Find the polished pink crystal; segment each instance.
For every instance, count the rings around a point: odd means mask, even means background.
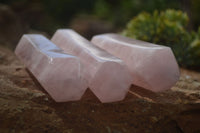
[[[176,60],[170,48],[165,46],[157,45],[150,43],[142,41],[132,39],[115,34],[104,34],[100,35],[97,35],[92,38],[91,42],[96,45],[123,60],[127,65],[132,74],[133,78],[133,84],[150,90],[156,92],[162,91],[170,88],[176,83],[179,78],[179,68],[177,64]]]
[[[87,40],[72,30],[68,29],[66,29],[61,30],[57,30],[52,39],[51,39],[53,43],[54,43],[64,50],[65,52],[70,53],[80,58],[82,65],[83,63],[84,70],[83,74],[85,78],[88,81],[89,87],[93,92],[99,99],[102,102],[113,102],[122,100],[125,96],[128,91],[132,81],[132,78],[130,73],[123,61],[116,57],[111,55],[105,51],[99,48],[92,44]]]
[[[26,66],[30,71],[36,78],[43,87],[51,96],[55,101],[60,102],[79,100],[84,93],[87,88],[87,84],[84,81],[81,76],[81,66],[79,58],[76,57],[65,53],[48,39],[41,35],[37,35],[31,34],[33,35],[24,35],[21,39],[15,51],[15,52],[18,57]]]

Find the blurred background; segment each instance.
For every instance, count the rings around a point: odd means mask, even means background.
[[[21,36],[25,33],[40,33],[50,38],[57,29],[62,28],[72,28],[88,39],[90,39],[93,35],[110,32],[115,32],[123,35],[142,40],[172,47],[180,66],[198,70],[200,70],[200,32],[199,28],[200,23],[200,19],[199,15],[200,11],[200,0],[0,0],[0,45],[13,49],[14,49]]]

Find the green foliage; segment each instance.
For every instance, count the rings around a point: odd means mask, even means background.
[[[140,11],[152,12],[156,9],[157,10],[161,10],[169,8],[181,9],[181,4],[180,0],[95,0],[94,13],[97,17],[111,21],[115,26],[122,26],[129,20],[131,16],[133,16],[137,15]]]
[[[190,7],[190,13],[192,17],[192,19],[193,27],[196,28],[200,25],[200,19],[199,15],[200,9],[200,0],[190,0],[190,4],[191,2]]]
[[[56,0],[1,0],[0,4],[1,3],[8,4],[14,7],[19,14],[27,20],[28,19],[31,24],[31,28],[39,30],[43,30],[49,32],[53,32],[57,28],[63,27],[67,27],[70,23],[71,19],[77,16],[84,14],[94,16],[99,19],[103,19],[112,23],[116,30],[118,30],[124,26],[124,25],[131,17],[136,15],[142,11],[150,12],[151,14],[155,10],[164,10],[168,8],[178,9],[182,9],[182,1],[178,0]],[[38,9],[37,3],[41,8],[41,12],[37,14],[42,17],[36,19],[32,16],[35,12],[30,13],[29,9],[33,11],[33,7]],[[194,10],[197,11],[196,16],[199,14],[198,10]],[[195,9],[200,9],[198,7]],[[192,0],[197,1],[199,0]]]
[[[187,24],[188,26],[189,19],[186,13],[181,12],[183,11],[178,11],[170,9],[169,9],[164,12],[160,12],[156,11],[155,10],[153,14],[147,13],[145,12],[141,13],[130,21],[127,25],[127,27],[123,32],[124,35],[133,38],[150,42],[162,45],[170,46],[174,52],[175,55],[180,65],[185,67],[196,68],[200,67],[200,27],[197,33],[195,32],[189,32],[186,30]]]

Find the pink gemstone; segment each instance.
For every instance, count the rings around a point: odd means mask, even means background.
[[[82,65],[83,63],[84,70],[83,74],[85,78],[88,82],[90,88],[93,92],[99,99],[102,102],[113,102],[123,100],[130,87],[132,80],[131,74],[126,66],[123,62],[123,61],[116,57],[111,55],[105,51],[99,48],[92,44],[87,40],[72,30],[68,29],[64,30],[57,30],[57,31],[54,36],[53,35],[52,41],[66,52],[74,55],[80,58]]]
[[[170,88],[176,83],[179,78],[179,68],[177,64],[176,60],[170,48],[165,46],[156,45],[151,43],[146,42],[132,39],[115,34],[101,34],[103,35],[98,35],[93,37],[92,39],[92,43],[99,47],[116,56],[123,60],[127,65],[132,74],[133,80],[133,84],[150,90],[156,92],[163,91]]]
[[[84,93],[87,88],[87,85],[81,77],[81,71],[80,62],[79,58],[76,57],[65,53],[63,51],[50,41],[41,35],[24,35],[21,39],[15,51],[15,52],[18,57],[26,66],[36,78],[43,87],[51,96],[55,101],[59,102],[79,100]]]

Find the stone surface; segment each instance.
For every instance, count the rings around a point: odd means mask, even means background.
[[[200,106],[200,73],[191,70],[181,69],[181,78],[172,89],[159,93],[146,93],[139,88],[134,92],[141,96],[146,98],[135,97],[129,93],[124,101],[113,103],[104,104],[100,103],[94,95],[90,91],[89,95],[84,95],[81,100],[73,102],[55,103],[49,95],[45,93],[41,87],[38,87],[37,83],[30,76],[22,64],[16,57],[11,50],[9,50],[0,46],[0,129],[1,133],[9,133],[13,132],[18,133],[22,132],[27,133],[42,133],[46,132],[51,133],[88,133],[100,132],[105,133],[109,132],[122,133],[143,133],[144,131],[156,133],[182,133],[180,132],[189,133],[198,133],[200,130],[200,112],[199,114]],[[134,85],[131,89],[135,89]],[[152,99],[151,101],[147,99]]]
[[[91,41],[94,44],[123,60],[127,65],[132,74],[133,78],[133,84],[155,92],[163,91],[168,89],[170,88],[178,81],[179,77],[179,69],[175,58],[170,48],[168,47],[157,45],[142,41],[132,39],[115,34],[101,34],[103,35],[98,35],[93,37]]]
[[[80,58],[82,65],[83,63],[84,70],[83,74],[85,78],[88,81],[89,87],[93,92],[99,99],[102,102],[113,102],[122,100],[125,96],[128,91],[131,84],[132,78],[128,69],[124,63],[123,62],[123,61],[116,57],[99,48],[92,44],[87,40],[72,30],[68,29],[66,29],[61,30],[57,30],[52,39],[51,39],[53,43],[54,43],[64,50],[66,52],[74,55]]]
[[[33,35],[24,35],[21,39],[15,51],[15,52],[18,57],[26,66],[30,71],[36,78],[43,87],[51,96],[55,101],[60,102],[79,100],[84,93],[87,88],[87,84],[84,81],[81,76],[81,69],[80,62],[79,58],[76,57],[65,53],[59,48],[54,44],[43,36],[41,35],[31,34]]]

